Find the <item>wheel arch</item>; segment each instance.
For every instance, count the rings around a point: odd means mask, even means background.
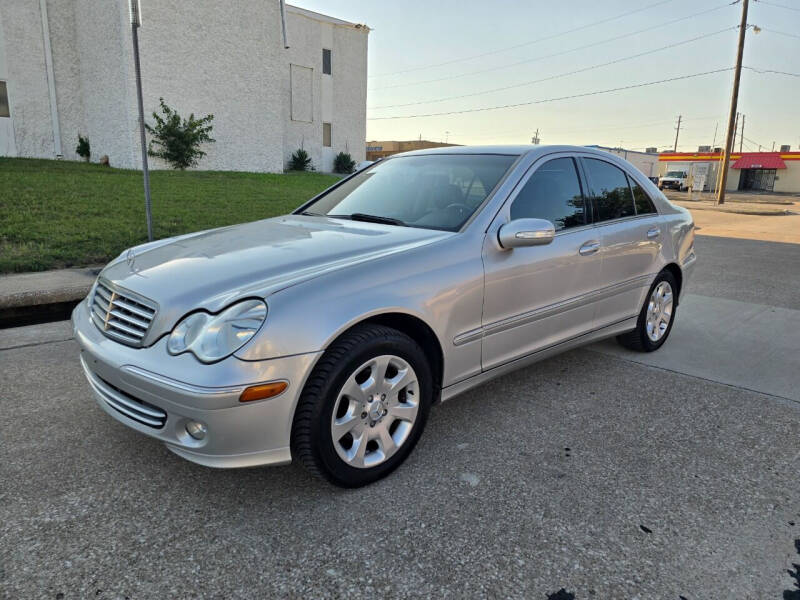
[[[368,324],[377,324],[393,328],[409,336],[420,346],[429,362],[434,378],[435,402],[439,399],[444,373],[444,353],[440,340],[432,328],[422,319],[412,314],[401,312],[383,312],[364,317],[350,324],[336,335],[330,342],[328,346],[357,326]]]
[[[681,268],[676,263],[672,262],[664,266],[663,270],[670,272],[672,274],[676,281],[678,289],[676,290],[675,297],[675,303],[677,307],[680,296],[683,283],[683,274]]]

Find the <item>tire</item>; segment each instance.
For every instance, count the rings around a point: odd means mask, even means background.
[[[291,432],[291,453],[310,472],[338,486],[349,488],[359,487],[383,478],[399,466],[411,452],[423,432],[433,398],[433,376],[425,354],[415,341],[398,330],[380,325],[366,324],[355,327],[338,338],[325,352],[312,372],[302,392],[296,409]],[[391,390],[387,387],[394,381],[398,387]]]
[[[630,332],[617,336],[618,343],[631,350],[642,352],[652,352],[659,349],[667,339],[674,323],[678,304],[677,298],[678,288],[674,275],[669,270],[663,270],[658,275],[649,289],[642,308],[639,314],[636,328]],[[660,327],[666,312],[666,302],[662,300],[661,305],[664,310],[660,311],[661,318],[656,323],[656,327],[651,327],[648,332],[648,313],[651,308],[656,309],[658,303],[654,295],[657,289],[664,290],[663,282],[669,287],[670,299],[668,320],[664,328]],[[656,336],[654,332],[657,327],[660,331],[660,335]],[[657,309],[650,315],[655,316],[660,313]],[[656,304],[651,307],[651,300]],[[651,319],[652,324],[655,319]]]

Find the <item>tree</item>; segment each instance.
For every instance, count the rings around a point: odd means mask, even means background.
[[[80,156],[84,158],[86,162],[89,162],[91,155],[90,141],[89,141],[88,137],[85,137],[80,134],[79,135],[78,143],[76,147],[76,153]]]
[[[311,159],[307,152],[302,147],[293,153],[289,164],[290,170],[305,171],[311,167]]]
[[[147,131],[153,136],[148,149],[148,155],[164,159],[174,168],[183,170],[189,167],[195,166],[206,153],[199,147],[204,143],[212,143],[216,141],[210,136],[212,129],[213,113],[197,120],[192,112],[188,119],[183,119],[176,111],[165,104],[164,99],[160,97],[160,105],[163,117],[155,112],[151,113],[156,125],[145,124]]]
[[[349,153],[345,152],[339,152],[334,159],[334,171],[338,173],[349,174],[353,172],[356,164]]]

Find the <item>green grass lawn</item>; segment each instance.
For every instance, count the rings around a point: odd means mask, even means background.
[[[117,169],[79,162],[7,158],[0,158],[0,273],[34,271],[107,262],[126,248],[146,241],[146,229],[142,172]],[[194,171],[157,171],[151,173],[154,237],[159,238],[285,214],[338,180],[337,176],[314,173],[266,174],[261,173]]]

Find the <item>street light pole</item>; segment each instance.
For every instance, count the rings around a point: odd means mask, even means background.
[[[144,184],[146,218],[148,241],[153,241],[152,211],[146,141],[140,62],[138,36],[138,29],[141,25],[141,11],[140,0],[129,0],[131,29],[132,33],[134,64],[137,95],[143,176]]]
[[[749,0],[742,0],[742,10],[738,41],[737,57],[735,70],[731,103],[726,139],[723,151],[723,160],[721,177],[717,200],[717,204],[723,204],[725,200],[725,190],[727,182],[728,171],[733,142],[736,115],[744,45],[747,26],[747,19]]]

